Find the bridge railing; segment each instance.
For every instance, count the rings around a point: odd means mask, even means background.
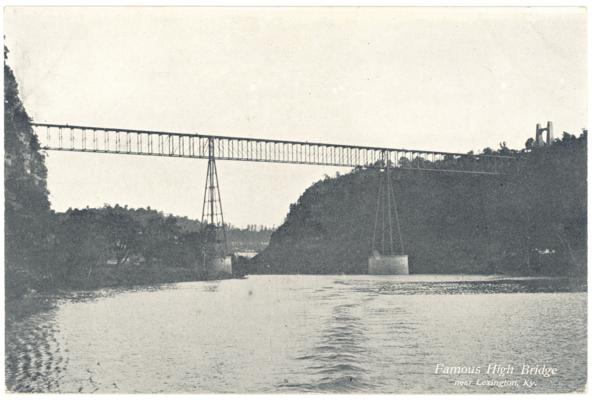
[[[343,167],[383,167],[388,160],[392,168],[435,171],[489,174],[501,174],[511,171],[516,165],[516,158],[506,156],[474,155],[456,153],[360,146],[238,137],[206,135],[182,133],[52,124],[32,123],[43,149],[47,150],[154,156],[179,157],[205,159],[209,158],[208,143],[213,142],[215,158],[219,160],[228,160],[334,166]]]

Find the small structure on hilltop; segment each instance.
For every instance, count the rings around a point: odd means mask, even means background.
[[[542,147],[546,145],[551,145],[554,139],[553,134],[553,125],[552,121],[548,121],[546,127],[542,128],[540,123],[537,123],[536,128],[536,132],[535,137],[534,146],[538,147]],[[543,141],[543,133],[546,133],[546,141]]]

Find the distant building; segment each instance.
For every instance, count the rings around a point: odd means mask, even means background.
[[[553,140],[553,123],[549,120],[545,128],[541,128],[541,124],[537,122],[536,128],[536,132],[534,144],[535,147],[541,147],[552,144]],[[546,131],[546,141],[543,141],[543,135]]]

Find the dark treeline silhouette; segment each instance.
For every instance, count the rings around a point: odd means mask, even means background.
[[[199,232],[184,231],[174,216],[168,216],[153,210],[106,206],[98,209],[69,210],[64,213],[53,213],[53,223],[55,227],[50,238],[51,244],[50,248],[51,272],[44,281],[55,287],[87,288],[119,285],[146,284],[205,279],[208,277],[202,261],[202,238]]]
[[[75,287],[98,287],[131,284],[147,284],[193,280],[202,280],[221,277],[208,274],[203,261],[204,240],[201,222],[184,217],[171,216],[151,209],[121,207],[117,205],[113,207],[107,205],[101,208],[71,209],[64,213],[54,213],[55,227],[51,247],[54,251],[51,282],[52,278],[55,286],[68,285]],[[229,241],[229,251],[249,250],[251,245],[269,241],[270,231],[266,229],[259,231],[250,231],[227,226],[227,234]],[[235,276],[242,276],[240,268],[235,268]]]
[[[5,283],[7,296],[23,292],[22,288],[29,286],[33,277],[43,274],[47,268],[46,259],[48,246],[47,239],[50,228],[50,217],[48,195],[46,182],[47,172],[44,162],[44,156],[40,152],[40,145],[30,125],[30,120],[19,97],[18,87],[13,72],[6,64],[7,50],[5,46],[4,51],[4,140],[5,158],[4,162],[5,196]]]
[[[403,240],[414,273],[501,272],[525,274],[583,275],[586,268],[586,132],[578,137],[567,134],[550,145],[536,148],[530,139],[522,151],[509,150],[503,143],[498,150],[484,149],[483,154],[515,155],[520,158],[520,168],[514,173],[498,177],[399,170],[392,175],[397,194]],[[150,209],[131,209],[119,206],[57,212],[50,211],[44,157],[18,93],[18,87],[12,71],[5,63],[5,282],[7,299],[18,298],[32,290],[78,289],[119,285],[150,284],[208,278],[202,260],[201,223],[187,218],[168,216]],[[365,273],[372,238],[378,177],[374,169],[359,168],[348,174],[325,179],[311,186],[291,208],[285,222],[273,233],[269,247],[251,262],[239,259],[235,269],[241,275],[248,271],[258,273]],[[271,229],[251,226],[246,229],[231,228],[228,232],[230,250],[261,250],[269,238]],[[400,161],[426,165],[431,161],[415,159]]]
[[[136,285],[212,279],[225,277],[218,275],[214,276],[206,270],[203,260],[204,241],[200,222],[189,218],[166,215],[155,210],[106,205],[100,208],[70,209],[63,213],[49,211],[44,220],[48,228],[44,240],[43,259],[22,269],[24,274],[18,283],[11,279],[8,290],[18,296],[30,289],[47,292],[57,289],[90,289],[102,287]],[[270,230],[250,231],[230,227],[228,231],[230,248],[235,251],[250,250],[252,245],[269,240]],[[234,277],[245,275],[241,267],[244,260],[235,260]],[[21,243],[19,247],[25,250],[29,247],[27,243]],[[239,242],[233,241],[232,236],[238,236]]]
[[[101,208],[72,209],[62,214],[50,210],[46,180],[47,172],[39,143],[30,124],[30,119],[19,97],[18,86],[12,71],[6,63],[7,49],[5,48],[4,76],[5,80],[5,123],[4,127],[5,153],[5,290],[7,300],[18,299],[34,291],[46,292],[62,289],[87,289],[111,286],[123,286],[218,278],[206,272],[203,259],[202,223],[188,218],[166,215],[155,210],[105,206]],[[229,251],[246,251],[259,250],[267,244],[272,230],[264,227],[241,229],[228,226]],[[235,276],[244,275],[244,259],[239,257],[235,261]]]
[[[567,133],[549,145],[534,148],[532,139],[520,151],[508,149],[503,142],[498,150],[486,149],[481,154],[517,156],[520,162],[517,170],[507,175],[493,176],[398,170],[393,171],[393,184],[396,191],[403,242],[410,259],[411,273],[505,273],[525,275],[584,275],[586,270],[586,155],[587,131],[577,137]],[[366,273],[368,257],[371,251],[374,225],[378,176],[375,169],[359,168],[350,173],[332,178],[327,177],[308,188],[296,203],[292,204],[286,220],[272,235],[269,247],[254,259],[249,268],[251,273]],[[429,160],[408,160],[412,162],[430,164]]]

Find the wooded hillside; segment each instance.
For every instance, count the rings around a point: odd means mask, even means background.
[[[401,170],[392,174],[397,200],[404,247],[409,256],[411,273],[491,273],[498,272],[535,275],[580,275],[585,272],[586,232],[586,161],[587,131],[578,137],[566,133],[550,145],[535,148],[531,139],[521,151],[510,150],[503,143],[497,151],[485,149],[482,154],[514,155],[520,159],[520,166],[516,173],[494,176]],[[292,207],[285,221],[272,236],[269,247],[254,260],[251,271],[260,273],[366,273],[374,227],[378,176],[375,169],[357,169],[348,174],[322,180],[309,187]]]

